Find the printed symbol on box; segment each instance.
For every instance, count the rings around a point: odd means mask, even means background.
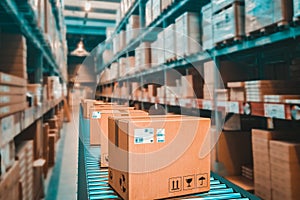
[[[180,177],[172,177],[174,178],[170,178],[169,181],[169,192],[177,192],[181,191],[182,182],[182,178]]]
[[[165,141],[165,129],[157,129],[156,135],[157,137],[157,143],[164,143]]]
[[[183,189],[186,190],[190,190],[195,188],[195,175],[191,175],[187,176],[184,176],[183,181],[184,179],[183,184]]]
[[[120,187],[123,193],[127,192],[126,191],[126,186],[125,177],[122,173],[122,175],[119,180]]]
[[[134,144],[143,144],[154,143],[154,129],[152,128],[147,128],[143,129],[135,129],[134,132]]]
[[[203,187],[207,187],[208,183],[208,174],[198,174],[196,177],[196,182],[197,180],[196,185],[196,187],[199,188]]]

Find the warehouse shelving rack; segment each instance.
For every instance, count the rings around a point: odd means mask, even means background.
[[[0,33],[13,34],[17,33],[25,37],[27,46],[27,65],[28,83],[36,83],[43,84],[43,76],[58,76],[61,83],[67,83],[66,67],[65,63],[58,63],[58,62],[43,32],[38,24],[37,18],[32,8],[29,4],[29,1],[21,0],[1,0],[0,5],[1,14],[0,21]],[[7,133],[5,138],[1,138],[0,143],[1,148],[8,143],[23,137],[30,137],[36,133],[27,133],[28,128],[40,123],[53,117],[56,111],[57,111],[66,104],[64,96],[59,98],[45,101],[41,104],[36,106],[32,106],[24,110],[4,117],[0,119],[1,128],[5,126],[4,121],[10,120],[10,126],[4,128],[1,132],[1,137],[3,130]],[[59,32],[60,30],[59,38],[61,44],[65,41],[63,29],[64,23],[61,8],[58,8],[55,0],[48,0],[51,5],[53,15],[54,13],[56,27]],[[44,132],[39,132],[39,136],[40,138]],[[40,193],[41,195],[41,191],[35,191]]]
[[[66,74],[61,71],[60,63],[57,63],[51,50],[49,45],[46,40],[44,35],[39,27],[38,28],[37,21],[33,14],[32,8],[30,7],[26,1],[21,1],[19,2],[7,0],[4,0],[0,2],[1,9],[6,12],[2,14],[9,18],[13,20],[13,29],[23,34],[26,38],[39,52],[39,56],[43,58],[50,67],[49,73],[53,75],[58,75],[65,83],[67,80]],[[58,27],[60,31],[60,22],[58,21],[61,17],[58,16],[60,15],[55,5],[53,8],[53,12],[55,15],[57,27]],[[40,66],[46,67],[46,64],[40,63],[39,67]],[[51,0],[53,6],[55,2]],[[45,71],[48,71],[48,69],[44,68]],[[63,40],[62,36],[60,39]]]
[[[128,83],[132,81],[143,84],[145,78],[157,73],[165,74],[171,69],[185,70],[190,68],[190,64],[196,63],[201,65],[206,61],[214,60],[219,69],[223,61],[233,61],[239,63],[244,63],[248,62],[257,66],[257,79],[264,79],[264,65],[274,62],[284,62],[288,63],[300,53],[300,28],[299,23],[290,22],[288,26],[268,34],[263,34],[253,37],[245,37],[240,41],[223,46],[217,46],[209,50],[184,57],[171,62],[165,63],[157,66],[153,66],[149,69],[130,75],[99,83],[95,98],[102,100],[121,103],[128,103],[132,105],[138,104],[142,109],[148,108],[152,105],[156,104],[160,104],[166,107],[168,111],[177,113],[179,107],[188,110],[191,115],[199,112],[192,112],[201,110],[200,114],[205,117],[210,116],[218,111],[226,111],[227,115],[226,120],[235,115],[245,118],[244,123],[255,121],[259,122],[258,128],[266,129],[287,126],[293,128],[299,127],[297,113],[299,113],[300,101],[292,101],[284,103],[247,102],[231,101],[221,101],[189,98],[172,101],[165,98],[154,98],[150,99],[146,98],[120,97],[106,96],[100,93],[103,87],[112,87],[116,84],[124,83]],[[150,35],[155,38],[159,32],[159,28],[164,28],[178,16],[183,14],[181,8],[185,5],[189,3],[199,4],[199,1],[187,0],[176,1],[147,27],[140,27],[144,30],[121,51],[116,54],[109,62],[98,67],[99,72],[105,68],[109,68],[111,64],[120,58],[126,56],[138,46],[141,42],[148,41]],[[123,26],[117,26],[116,33],[125,28],[124,24]],[[144,8],[146,1],[139,1],[140,7]],[[211,1],[203,1],[204,6]],[[128,20],[130,13],[124,16]]]

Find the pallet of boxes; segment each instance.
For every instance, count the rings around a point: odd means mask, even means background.
[[[9,199],[15,200],[20,198],[18,197],[22,195],[19,188],[20,170],[22,166],[21,162],[15,160],[16,155],[15,148],[14,138],[21,130],[21,112],[25,110],[27,106],[26,97],[26,87],[27,81],[26,62],[27,54],[26,39],[21,35],[0,33],[0,47],[6,51],[0,51],[0,123],[1,127],[0,134],[0,200]]]
[[[199,157],[199,153],[204,146],[204,140],[207,136],[210,126],[210,120],[204,118],[190,117],[178,115],[166,115],[158,116],[112,117],[108,119],[108,130],[109,182],[110,186],[124,199],[154,199],[167,198],[209,191],[210,185],[210,155],[207,155],[202,158]]]

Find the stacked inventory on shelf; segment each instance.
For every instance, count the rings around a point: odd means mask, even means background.
[[[299,57],[298,41],[300,34],[299,23],[299,1],[284,1],[232,0],[228,1],[220,0],[207,1],[203,4],[196,0],[170,1],[149,0],[140,2],[140,10],[129,10],[124,16],[124,21],[135,15],[139,15],[141,29],[145,20],[145,29],[115,54],[110,56],[102,67],[110,67],[109,72],[102,72],[106,77],[100,80],[98,98],[105,100],[123,102],[130,100],[144,108],[148,108],[154,104],[163,104],[167,110],[171,110],[178,114],[178,107],[194,108],[213,111],[217,110],[230,112],[225,121],[226,128],[250,131],[254,127],[263,129],[270,128],[275,129],[283,123],[293,123],[299,112]],[[267,198],[272,196],[271,166],[269,152],[269,142],[264,141],[253,144],[253,149],[249,148],[247,154],[247,163],[235,163],[231,166],[226,163],[226,170],[235,169],[237,173],[231,175],[241,177],[249,182],[248,189],[253,191],[253,182],[255,186],[255,193],[259,196]],[[148,59],[141,59],[140,47],[147,44],[145,49],[149,50],[150,66],[144,67]],[[132,56],[135,60],[134,66],[125,61]],[[247,137],[241,132],[235,133],[228,133],[239,137]],[[116,30],[126,30],[120,22]],[[185,6],[187,1],[196,8]],[[251,139],[247,138],[244,143],[250,144]],[[274,190],[278,197],[283,197],[278,191]],[[131,74],[126,74],[126,69],[130,68]],[[109,76],[118,71],[118,76]],[[255,129],[251,135],[256,138]],[[120,62],[117,71],[117,65],[113,62]],[[172,77],[174,70],[178,74]],[[239,144],[232,144],[235,149]],[[276,120],[284,118],[284,122]],[[263,147],[256,147],[263,143]],[[253,153],[253,158],[248,153]],[[270,170],[263,174],[264,170]],[[219,169],[218,173],[224,171]]]

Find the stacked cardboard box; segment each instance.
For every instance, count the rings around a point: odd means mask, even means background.
[[[198,13],[187,12],[177,18],[175,22],[177,36],[176,34],[176,52],[178,57],[182,57],[186,55],[190,55],[198,52],[202,50],[200,43],[200,18]]]
[[[5,174],[0,182],[0,200],[18,200],[20,199],[20,195],[19,180],[20,179],[19,174],[20,169],[19,167],[19,163],[20,162],[16,161],[9,171]]]
[[[229,99],[228,90],[226,89],[217,89],[215,90],[216,96],[216,100],[221,101],[228,101]]]
[[[136,70],[135,65],[135,57],[133,56],[129,56],[131,57],[127,57],[127,65],[125,74],[128,75],[134,74]]]
[[[1,93],[0,102],[0,118],[16,112],[24,110],[27,106],[26,99],[26,80],[22,78],[0,72],[0,95]]]
[[[191,117],[175,116],[171,117],[162,116],[158,117],[146,117],[143,119],[130,118],[132,119],[121,119],[114,122],[114,128],[109,128],[109,139],[110,143],[109,148],[109,183],[123,199],[155,199],[166,198],[208,191],[210,187],[209,181],[210,171],[210,156],[208,155],[200,160],[199,155],[199,147],[201,148],[204,139],[207,135],[209,129],[210,123],[209,119]],[[174,149],[175,145],[177,150],[183,148],[186,150],[180,153],[179,157]],[[144,190],[151,185],[151,189],[146,192],[139,192]],[[184,148],[186,144],[190,144],[188,148]],[[185,134],[190,132],[190,135]]]
[[[17,76],[24,79],[27,79],[27,49],[26,40],[24,36],[17,34],[7,34],[1,33],[0,36],[0,48],[6,50],[1,51],[0,54],[0,71],[6,73]]]
[[[192,75],[188,75],[186,76],[182,76],[181,79],[181,87],[182,85],[181,89],[182,95],[180,96],[184,98],[189,97],[194,97],[195,95],[193,87],[193,77]]]
[[[203,89],[203,95],[204,99],[212,99],[214,94],[215,75],[215,73],[216,67],[213,61],[209,61],[209,62],[204,63],[204,81],[205,83]]]
[[[245,31],[244,12],[245,7],[241,2],[243,1],[237,0],[239,1],[234,1],[230,6],[223,9],[219,11],[216,11],[213,15],[212,22],[213,20],[213,30],[214,44],[216,44],[224,41],[234,39],[232,40],[239,39],[245,35]]]
[[[62,85],[60,84],[59,77],[57,76],[47,76],[49,77],[44,77],[44,84],[47,85],[47,99],[49,100],[53,100],[58,99],[62,97]]]
[[[22,198],[20,199],[29,200],[33,199],[33,160],[34,162],[33,155],[33,141],[31,140],[32,141],[27,141],[20,144],[17,149],[17,155],[19,163],[20,170],[19,172],[21,188]]]
[[[174,1],[175,0],[161,0],[161,10],[162,12],[168,8]]]
[[[202,8],[202,27],[203,31],[202,40],[202,44],[203,50],[208,50],[213,48],[213,34],[212,17],[212,4],[210,3],[208,4]]]
[[[242,172],[242,176],[248,179],[253,181],[254,178],[253,167],[252,165],[243,165],[241,168]]]
[[[133,39],[137,38],[138,35],[140,31],[139,28],[140,28],[139,15],[131,15],[129,19],[128,24],[126,26],[126,44],[129,44]]]
[[[249,81],[245,82],[246,94],[247,101],[259,102],[263,102],[264,100],[264,95],[271,95],[273,94],[278,95],[283,94],[294,95],[292,94],[298,95],[300,91],[300,87],[298,86],[300,82],[299,81],[295,81],[275,80],[260,80],[258,81]]]
[[[92,128],[91,126],[90,135],[90,144],[93,145],[101,145],[101,167],[107,167],[108,165],[108,117],[113,116],[129,116],[142,115],[146,115],[147,113],[140,111],[135,111],[133,107],[129,107],[114,105],[107,105],[109,106],[95,107],[97,108],[91,110],[91,114],[90,119],[95,120],[99,123],[90,124],[94,126]]]
[[[46,178],[48,173],[49,157],[49,128],[50,130],[49,125],[48,123],[44,123],[43,126],[43,158],[45,161],[44,170],[43,168],[44,178]]]
[[[89,118],[90,114],[90,108],[94,107],[94,103],[97,101],[93,99],[82,99],[83,113],[84,118]]]
[[[299,0],[295,0],[293,1],[294,3],[294,18],[297,19],[298,18],[299,20],[300,12],[300,1]]]
[[[27,90],[33,97],[34,101],[34,105],[37,106],[41,104],[42,100],[42,85],[40,84],[27,84]]]
[[[245,83],[243,82],[229,82],[228,81],[227,86],[230,90],[230,100],[233,101],[243,101],[243,103],[246,99],[245,92]]]
[[[152,45],[148,42],[144,42],[140,44],[140,46],[135,49],[135,67],[136,71],[141,71],[149,68],[150,66],[151,68],[151,49],[150,45]]]
[[[113,62],[110,67],[111,74],[110,72],[111,78],[112,80],[117,79],[119,76],[119,66],[117,62]]]
[[[152,19],[154,20],[158,17],[160,16],[161,12],[161,0],[152,0]]]
[[[298,95],[264,95],[264,102],[280,103],[285,103],[286,101],[287,100],[300,99],[300,96]]]
[[[283,1],[279,0],[268,0],[264,1],[254,0],[245,0],[245,21],[246,33],[249,34],[254,31],[267,27],[274,24],[283,25],[287,24],[292,18],[293,16],[293,11],[292,0]]]
[[[254,169],[254,176],[255,194],[264,199],[269,199],[276,198],[272,195],[272,191],[276,188],[272,188],[271,167],[270,146],[270,140],[294,140],[299,138],[295,132],[291,132],[273,131],[253,129],[252,132],[252,145]],[[283,186],[281,185],[280,189]]]
[[[1,146],[0,148],[1,162],[1,174],[5,174],[9,169],[10,168],[14,165],[15,161],[15,146],[14,141],[11,141],[6,144]]]
[[[119,59],[119,75],[120,77],[124,77],[126,73],[127,59],[123,57]]]
[[[153,20],[153,15],[152,4],[153,0],[148,0],[146,4],[145,11],[145,25],[147,26],[151,25],[150,24]]]
[[[175,60],[176,58],[176,33],[175,24],[171,24],[165,29],[164,30],[164,42],[165,52],[164,58],[165,56],[165,63],[166,61]]]
[[[271,169],[272,191],[272,196],[274,200],[279,199],[288,199],[295,200],[299,198],[300,192],[299,190],[300,186],[299,178],[300,180],[300,158],[299,160],[300,152],[300,143],[293,142],[277,141],[270,141],[270,153]]]
[[[164,48],[163,31],[158,34],[157,40],[151,43],[151,67],[155,67],[163,63],[164,63],[164,52],[165,52]]]

